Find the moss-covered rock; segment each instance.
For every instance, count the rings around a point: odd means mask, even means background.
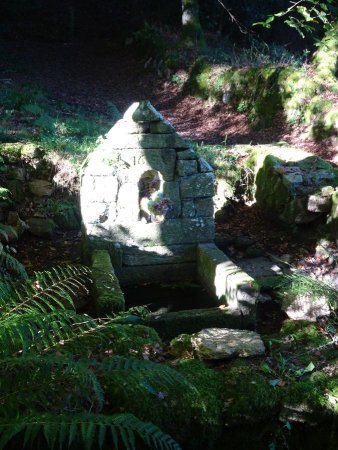
[[[108,375],[104,381],[110,411],[115,412],[127,411],[133,413],[143,420],[153,422],[166,432],[171,434],[185,448],[189,449],[204,448],[213,449],[215,441],[219,435],[222,424],[222,400],[220,394],[222,386],[222,375],[211,369],[206,368],[201,362],[185,360],[174,366],[183,378],[177,378],[177,382],[165,385],[158,383],[154,377],[146,382],[146,377],[141,380],[134,377],[127,378],[125,371],[120,373],[120,382],[116,383],[116,377],[112,383]],[[175,371],[172,378],[175,379]]]
[[[91,268],[93,280],[92,293],[97,313],[100,316],[107,314],[117,313],[118,312],[124,310],[125,305],[124,300],[124,295],[120,287],[119,282],[112,265],[109,254],[106,250],[94,250],[92,257],[92,264]]]
[[[257,203],[262,212],[277,220],[289,224],[299,224],[311,222],[330,211],[332,202],[332,194],[338,183],[337,173],[330,164],[318,157],[304,153],[297,155],[284,149],[281,153],[268,154],[264,151],[260,154],[256,151],[255,158],[251,157],[250,165],[254,161],[256,177],[256,190],[255,194]]]
[[[281,330],[281,335],[290,339],[296,344],[302,344],[311,345],[315,346],[325,344],[326,340],[323,335],[319,330],[316,324],[312,322],[305,320],[288,320],[283,323]]]
[[[191,340],[191,336],[188,334],[180,334],[180,335],[176,337],[170,341],[169,351],[172,356],[176,357],[180,357],[182,358],[187,357],[191,357],[193,352],[193,350]]]
[[[273,388],[266,377],[257,371],[259,370],[246,363],[235,361],[232,366],[224,374],[225,377],[222,392],[225,404],[225,422],[228,426],[241,423],[258,421],[268,417],[278,412],[282,398],[281,391]]]
[[[156,331],[152,328],[143,325],[121,324],[113,324],[111,328],[109,348],[114,355],[142,357],[145,352],[147,347],[158,347],[162,345],[162,341]]]

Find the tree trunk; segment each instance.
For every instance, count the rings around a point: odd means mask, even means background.
[[[182,0],[182,41],[186,46],[191,47],[205,47],[206,45],[202,28],[200,23],[199,16],[198,0]]]

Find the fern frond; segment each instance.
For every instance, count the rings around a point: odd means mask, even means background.
[[[9,234],[14,235],[17,239],[17,234],[15,229],[11,226],[0,223],[0,240],[3,241],[8,242],[9,240]],[[1,201],[1,196],[0,199]]]
[[[106,328],[107,324],[102,325],[99,320],[91,318],[90,316],[77,314],[73,311],[67,310],[58,310],[50,312],[44,312],[33,308],[22,314],[17,314],[8,315],[0,320],[0,356],[4,356],[20,352],[32,351],[36,353],[48,352],[52,350],[62,349],[70,349],[75,353],[82,353],[84,348],[82,344],[84,339],[87,345],[91,344],[93,346],[103,343],[109,339],[109,334]]]
[[[102,363],[104,370],[108,372],[114,370],[127,372],[123,376],[127,377],[132,375],[134,371],[138,379],[151,377],[155,382],[171,384],[179,383],[185,385],[189,384],[185,378],[178,372],[165,365],[146,360],[140,360],[132,357],[112,356],[112,357],[104,359]]]
[[[88,359],[74,359],[70,354],[60,354],[56,355],[47,355],[43,357],[35,355],[28,355],[3,358],[0,363],[0,405],[7,407],[2,409],[1,415],[6,415],[10,412],[14,416],[23,408],[28,409],[46,409],[50,407],[62,410],[75,410],[79,408],[87,408],[101,410],[104,403],[103,389],[97,375],[98,367],[95,361]]]
[[[7,444],[16,436],[22,435],[24,445],[33,444],[42,434],[49,448],[53,449],[56,445],[60,448],[79,448],[79,445],[86,450],[90,450],[99,443],[101,449],[105,443],[109,444],[114,443],[114,448],[118,448],[121,443],[126,450],[136,450],[136,437],[140,438],[151,448],[165,450],[181,450],[179,444],[153,424],[149,422],[143,422],[131,414],[117,414],[111,416],[87,413],[79,414],[65,414],[61,415],[43,414],[34,414],[9,420],[0,420],[0,449],[5,449]]]
[[[20,278],[23,279],[27,279],[28,277],[27,273],[23,265],[14,257],[5,250],[3,248],[1,252],[0,250],[0,268],[4,268],[3,269],[10,274],[14,274]]]
[[[83,266],[69,266],[65,268],[58,267],[53,269],[53,272],[37,272],[35,281],[28,281],[23,283],[14,290],[9,300],[4,301],[0,298],[0,313],[4,317],[12,314],[39,309],[43,312],[49,311],[53,311],[57,309],[74,308],[72,297],[80,290],[85,288],[86,284],[90,278],[90,273],[89,269]]]

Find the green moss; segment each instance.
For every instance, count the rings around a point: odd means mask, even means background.
[[[191,341],[191,336],[188,334],[181,334],[170,341],[169,353],[175,357],[191,357],[192,355],[192,350],[193,352]]]
[[[91,267],[93,280],[92,295],[93,295],[97,313],[100,316],[108,314],[116,313],[124,309],[124,295],[120,287],[119,282],[115,274],[108,251],[104,250],[94,250],[92,257],[93,262]]]
[[[311,344],[315,346],[324,344],[327,341],[319,331],[315,323],[308,321],[304,320],[300,320],[296,321],[288,320],[283,323],[281,330],[281,335],[291,337],[295,343],[300,344]]]
[[[189,77],[185,85],[185,89],[191,94],[203,99],[218,100],[222,100],[223,88],[231,79],[232,75],[232,71],[228,68],[221,66],[217,66],[209,63],[207,58],[202,57],[197,59],[190,69]]]
[[[333,28],[327,31],[320,44],[319,47],[314,56],[314,62],[317,67],[317,72],[322,79],[331,80],[336,83],[335,77],[337,73],[338,69],[338,20]]]
[[[162,345],[162,341],[154,329],[143,325],[134,325],[130,324],[124,325],[119,325],[113,324],[111,331],[111,341],[109,347],[114,354],[125,356],[134,356],[142,358],[142,356],[147,346],[151,346]]]
[[[334,403],[334,398],[338,398],[338,376],[329,377],[322,372],[315,372],[307,379],[293,383],[289,386],[285,395],[285,403],[292,405],[297,405],[304,404],[311,408],[314,411],[338,414],[338,403]],[[329,399],[333,397],[331,401]]]
[[[202,363],[188,360],[180,362],[176,367],[177,371],[186,378],[186,382],[169,383],[165,386],[159,384],[154,378],[142,381],[127,377],[125,373],[121,372],[121,382],[117,384],[115,376],[113,382],[107,377],[104,383],[106,387],[108,401],[110,402],[109,410],[113,412],[120,412],[126,410],[136,415],[143,420],[153,422],[166,432],[172,434],[179,443],[189,443],[189,448],[201,448],[201,446],[212,449],[222,425],[222,401],[219,394],[222,386],[222,375],[205,367]]]
[[[225,406],[226,423],[230,424],[246,421],[256,421],[268,417],[278,409],[282,398],[281,391],[272,387],[266,377],[257,372],[257,369],[253,368],[248,364],[244,362],[235,362],[231,368],[225,372],[224,386],[222,390],[222,395],[224,396]]]

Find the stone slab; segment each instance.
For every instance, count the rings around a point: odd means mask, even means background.
[[[86,174],[82,176],[81,183],[81,201],[83,205],[85,205],[91,202],[106,202],[108,203],[116,201],[116,193],[118,189],[118,180],[116,175],[99,176],[88,175]]]
[[[255,316],[255,307],[258,294],[258,290],[253,287],[254,279],[241,269],[213,244],[198,244],[197,256],[198,276],[200,281],[209,291],[213,295],[220,301],[224,303],[230,308],[234,310],[240,310],[243,315],[250,315]]]
[[[88,229],[88,234],[96,236],[106,236],[118,242],[128,245],[134,245],[151,247],[152,246],[196,243],[201,242],[211,242],[214,238],[214,222],[212,218],[196,218],[192,219],[172,219],[166,220],[162,223],[158,224],[156,223],[128,222],[121,224],[104,224],[104,226],[93,226]]]
[[[135,266],[123,267],[116,269],[116,274],[120,282],[121,286],[134,285],[142,283],[156,283],[176,281],[185,281],[194,280],[196,276],[196,263],[183,263],[181,264],[160,264],[144,266]]]
[[[185,310],[160,314],[156,313],[151,314],[146,320],[144,324],[154,328],[160,335],[163,339],[168,340],[173,338],[183,333],[194,333],[208,327],[228,327],[234,329],[250,329],[254,327],[254,320],[249,316],[243,316],[239,310],[234,310],[224,307],[211,307],[202,309]],[[211,306],[213,304],[211,299]]]
[[[178,160],[176,165],[176,169],[178,176],[187,176],[192,175],[197,173],[198,171],[197,161],[195,160]]]
[[[258,334],[253,331],[222,328],[206,328],[190,337],[194,353],[201,359],[214,360],[235,357],[244,357],[259,356],[265,354],[265,348],[263,342]]]
[[[185,150],[177,151],[177,156],[178,160],[193,160],[198,158],[197,154],[193,149],[189,148]]]
[[[175,182],[164,182],[163,186],[163,190],[164,196],[169,198],[171,200],[173,209],[170,212],[170,218],[176,218],[180,217],[181,213],[181,200],[180,195],[179,186],[178,182],[174,181]]]
[[[122,264],[128,266],[143,266],[159,264],[174,264],[186,262],[192,262],[196,261],[196,245],[174,245],[172,246],[139,247],[128,247],[126,246],[122,248]]]
[[[214,210],[213,201],[212,197],[209,197],[205,198],[195,199],[195,205],[196,213],[197,217],[213,217],[214,213]]]
[[[159,122],[151,122],[150,125],[150,133],[157,134],[161,134],[174,133],[175,131],[175,129],[169,122],[165,121],[161,121]]]
[[[182,217],[185,218],[194,218],[196,215],[196,211],[194,202],[191,198],[191,200],[184,200],[182,203]]]
[[[190,176],[181,180],[180,190],[182,198],[210,197],[214,195],[214,173],[204,173],[202,174],[198,174]]]

